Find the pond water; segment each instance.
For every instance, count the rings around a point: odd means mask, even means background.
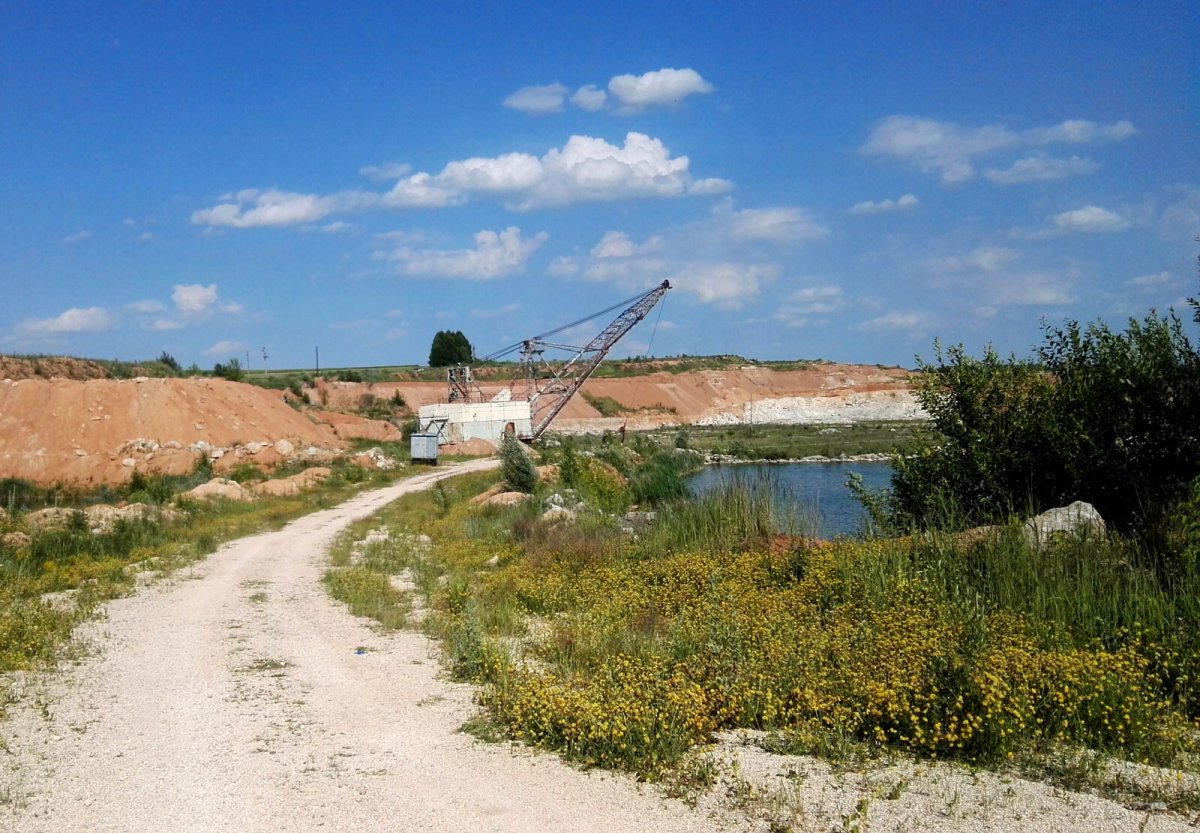
[[[688,484],[693,494],[701,495],[734,481],[750,484],[760,483],[771,490],[776,509],[783,526],[798,533],[829,539],[839,535],[852,536],[860,534],[867,513],[846,488],[846,483],[851,473],[859,473],[870,490],[889,487],[892,470],[888,462],[833,462],[828,463],[748,464],[709,466],[689,479]]]

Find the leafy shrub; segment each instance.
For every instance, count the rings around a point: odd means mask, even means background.
[[[1150,314],[1143,321],[1131,320],[1125,333],[1116,333],[1100,322],[1083,328],[1073,321],[1060,330],[1047,327],[1034,361],[1002,360],[989,348],[980,360],[967,356],[960,346],[937,351],[935,364],[921,363],[915,387],[918,399],[931,416],[933,431],[925,435],[912,455],[896,459],[892,501],[893,517],[901,525],[938,525],[948,513],[969,524],[1001,520],[1014,511],[1040,511],[1078,499],[1092,503],[1115,528],[1154,538],[1165,516],[1200,470],[1200,355],[1188,339],[1177,316]]]
[[[502,440],[499,451],[501,460],[501,471],[505,483],[510,490],[519,492],[532,493],[536,485],[538,477],[535,469],[522,443],[513,436],[505,436]]]

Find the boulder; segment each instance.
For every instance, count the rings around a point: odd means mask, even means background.
[[[88,529],[93,533],[105,533],[112,530],[118,520],[125,516],[120,508],[106,504],[98,504],[84,508],[84,512],[87,517]]]
[[[275,442],[274,447],[275,450],[280,456],[285,458],[291,456],[295,451],[295,446],[289,441],[285,439],[281,439]]]
[[[1096,509],[1090,504],[1080,501],[1076,501],[1067,506],[1051,509],[1027,520],[1023,526],[1023,534],[1029,545],[1036,549],[1041,548],[1057,537],[1071,536],[1086,537],[1104,537],[1106,530],[1106,524]]]
[[[577,518],[575,512],[562,506],[552,506],[541,514],[541,518],[545,523],[572,522]]]

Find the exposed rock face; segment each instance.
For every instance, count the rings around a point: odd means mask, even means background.
[[[1051,509],[1027,520],[1023,527],[1023,534],[1030,545],[1035,548],[1040,548],[1050,543],[1054,538],[1067,536],[1102,537],[1106,534],[1106,524],[1096,509],[1090,504],[1080,501],[1076,501],[1067,506]]]

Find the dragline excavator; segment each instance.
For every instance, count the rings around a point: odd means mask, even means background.
[[[485,357],[483,361],[496,360],[515,353],[520,354],[519,375],[513,386],[488,399],[476,383],[470,366],[460,366],[447,369],[448,401],[419,408],[420,429],[428,435],[436,434],[439,443],[460,442],[475,438],[496,441],[505,433],[531,443],[540,436],[592,374],[613,346],[650,313],[672,286],[665,280],[658,286],[606,309],[542,334],[524,340]],[[555,343],[548,339],[623,307],[622,311],[583,347]],[[550,362],[545,355],[548,350],[564,352],[568,358]],[[521,388],[522,397],[514,398],[514,388]]]

